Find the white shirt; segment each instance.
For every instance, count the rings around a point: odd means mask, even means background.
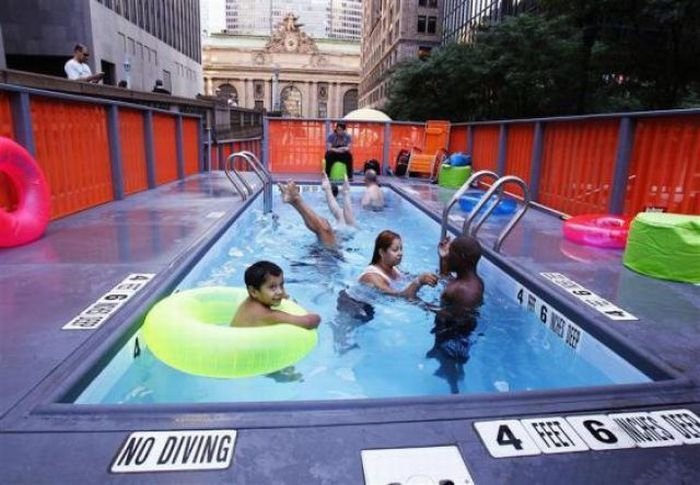
[[[65,63],[64,68],[66,74],[69,79],[74,80],[87,77],[92,75],[91,69],[87,63],[81,63],[72,58]]]

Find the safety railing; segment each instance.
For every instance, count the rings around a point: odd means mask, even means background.
[[[482,170],[472,174],[469,178],[458,190],[453,196],[450,201],[445,207],[442,214],[441,235],[441,240],[445,239],[447,232],[447,228],[449,213],[452,208],[470,187],[472,184],[476,184],[479,180],[487,176],[493,177],[494,181],[499,178],[498,174],[489,170]]]
[[[236,170],[234,162],[236,158],[241,158],[247,162],[261,182],[263,187],[263,208],[265,213],[271,212],[272,208],[272,191],[273,179],[261,163],[255,154],[249,151],[241,151],[232,154],[228,157],[224,166],[224,170],[227,177],[231,182],[244,200],[246,199],[240,188],[234,180],[232,173],[236,175],[249,194],[253,193],[252,188],[241,174]]]
[[[498,236],[493,246],[494,251],[499,252],[501,245],[510,232],[524,215],[530,205],[530,194],[526,183],[520,178],[516,176],[510,175],[499,178],[480,199],[466,218],[462,230],[463,234],[469,234],[475,237],[480,227],[495,209],[500,202],[504,195],[505,184],[514,183],[519,186],[523,193],[523,203]],[[470,231],[470,226],[472,221],[484,206],[488,202],[490,205],[481,216]],[[492,196],[497,193],[495,200],[491,200]]]
[[[248,196],[252,194],[253,191],[251,186],[247,182],[235,168],[233,163],[228,162],[233,160],[238,154],[231,154],[224,164],[224,172],[226,176],[240,196],[242,200],[246,200]],[[234,179],[233,173],[236,177]],[[241,186],[242,183],[243,189]]]

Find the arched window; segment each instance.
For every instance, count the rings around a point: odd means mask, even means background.
[[[291,85],[284,88],[281,94],[281,109],[283,117],[302,117],[302,96],[300,90],[294,86]]]
[[[238,94],[236,89],[232,84],[226,83],[219,86],[216,92],[218,98],[223,100],[230,106],[238,106]]]
[[[358,89],[350,89],[344,94],[343,101],[343,116],[347,114],[352,111],[356,110],[358,107]]]

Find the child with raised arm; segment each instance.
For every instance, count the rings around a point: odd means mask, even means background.
[[[301,316],[292,314],[272,308],[278,306],[287,295],[284,288],[284,278],[282,269],[277,265],[268,261],[258,261],[246,269],[244,279],[249,295],[239,307],[231,322],[231,326],[238,327],[251,327],[271,325],[281,323],[286,323],[309,329],[318,327],[320,320],[320,315],[313,313],[309,313]]]

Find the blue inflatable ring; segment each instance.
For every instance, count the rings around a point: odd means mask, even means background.
[[[485,193],[485,192],[478,190],[468,190],[459,200],[460,208],[465,212],[469,213],[481,199]],[[504,197],[498,204],[491,214],[494,215],[506,215],[514,213],[517,208],[517,203],[513,198]],[[492,200],[483,207],[482,211],[491,206],[494,202],[497,196],[493,195]]]

